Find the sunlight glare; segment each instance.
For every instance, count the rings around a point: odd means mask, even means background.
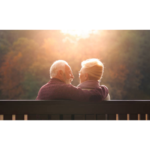
[[[89,34],[95,33],[98,31],[94,30],[61,30],[61,32],[65,34],[69,34],[73,36],[82,37],[84,38],[89,36]]]

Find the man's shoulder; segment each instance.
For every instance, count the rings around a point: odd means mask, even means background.
[[[43,89],[47,88],[49,86],[49,82],[47,83],[42,86],[41,86],[40,90]]]
[[[40,88],[41,91],[48,91],[46,90],[56,91],[54,92],[58,91],[62,90],[63,91],[71,89],[70,90],[78,89],[76,87],[71,84],[59,83],[60,84],[56,83],[57,84],[49,82],[47,83]]]
[[[104,100],[110,100],[110,97],[108,87],[104,85],[100,85],[101,89],[102,87],[104,91],[105,89],[105,96]]]
[[[101,85],[98,87],[103,88],[104,88],[108,90],[108,87],[104,85]]]
[[[104,100],[105,100],[109,94],[109,92],[107,86],[103,85],[100,85],[100,86],[90,89],[83,89],[86,90],[94,90],[94,89],[99,91],[101,93],[103,101]]]
[[[109,93],[108,88],[108,87],[104,85],[99,85],[101,86],[97,87],[102,89],[108,93]]]

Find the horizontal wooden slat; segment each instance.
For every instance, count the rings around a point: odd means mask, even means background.
[[[0,114],[63,114],[92,114],[90,115],[99,114],[123,114],[127,113],[132,114],[146,114],[144,113],[150,114],[150,101],[112,101],[92,102],[84,102],[64,101],[21,101],[17,100],[19,101],[0,101]]]
[[[12,114],[4,114],[4,120],[12,120]]]
[[[85,115],[87,121],[88,120],[96,120],[96,115]]]
[[[38,115],[37,116],[37,120],[49,120],[49,119],[48,115],[43,114],[45,115],[41,114],[43,115],[40,114]]]
[[[33,114],[28,114],[28,120],[37,120],[37,115]]]
[[[119,114],[119,120],[127,120],[127,114]]]
[[[138,120],[138,114],[130,114],[130,120]]]
[[[16,120],[24,120],[24,114],[19,114],[21,115],[16,115]]]
[[[116,114],[107,114],[107,120],[116,120]]]
[[[41,114],[28,114],[28,120],[50,120],[51,118],[50,119],[49,115]]]
[[[85,115],[74,115],[74,120],[85,120]]]
[[[63,115],[63,120],[71,120],[71,115]]]
[[[1,100],[0,103],[0,113],[1,115],[5,114],[3,118],[5,120],[12,120],[12,115],[15,115],[15,119],[18,120],[23,120],[25,117],[25,113],[27,116],[28,114],[27,119],[32,120],[55,120],[53,119],[62,120],[69,119],[74,120],[78,119],[77,120],[81,119],[82,120],[86,119],[90,120],[94,119],[95,120],[106,120],[104,119],[111,120],[116,120],[116,114],[120,115],[121,116],[117,118],[128,119],[127,114],[129,114],[129,119],[131,120],[135,120],[139,119],[138,114],[140,114],[140,120],[144,120],[146,119],[145,114],[149,114],[150,114],[150,100],[134,100],[128,101],[130,100],[124,101],[114,101],[90,102],[82,102],[59,100],[42,101],[32,100]],[[147,119],[150,119],[150,117],[147,115]],[[122,116],[121,115],[125,114],[125,116],[120,117]]]
[[[60,120],[60,115],[56,115],[58,114],[55,115],[51,115],[51,120]]]
[[[96,117],[97,120],[107,120],[107,114],[97,114]]]

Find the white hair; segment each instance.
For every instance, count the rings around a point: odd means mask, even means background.
[[[81,63],[82,69],[82,70],[84,73],[88,73],[89,75],[89,77],[90,79],[99,80],[101,79],[104,71],[104,66],[102,62],[98,59],[94,58],[90,59],[88,59],[86,60]]]
[[[83,68],[89,68],[95,66],[103,66],[103,64],[99,59],[93,58],[92,59],[88,59],[82,62],[81,65]]]
[[[62,70],[65,74],[65,65],[68,65],[69,66],[67,62],[63,60],[58,60],[54,62],[50,68],[50,78],[52,78],[57,75],[58,70]]]

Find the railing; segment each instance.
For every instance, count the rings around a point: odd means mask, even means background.
[[[0,103],[0,120],[149,120],[150,118],[150,100],[134,100],[114,101],[116,100],[97,102],[79,102],[66,100],[53,100],[47,101],[27,100],[1,100]]]

